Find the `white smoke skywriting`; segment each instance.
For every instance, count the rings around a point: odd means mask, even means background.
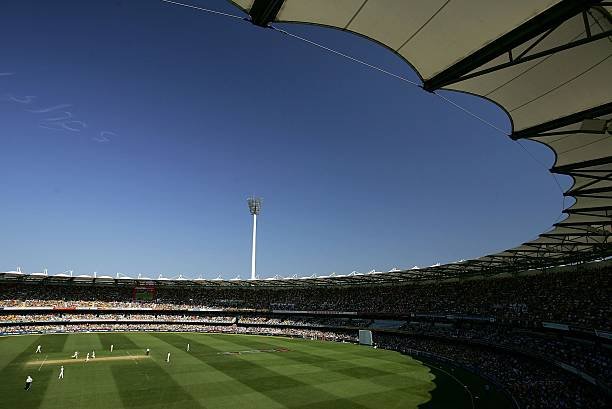
[[[68,111],[65,109],[73,107],[73,104],[65,103],[47,106],[34,104],[39,101],[39,97],[34,95],[17,95],[10,93],[5,93],[0,98],[0,102],[5,102],[14,104],[24,106],[23,111],[34,115],[37,119],[39,128],[55,131],[74,133],[81,133],[90,137],[91,140],[98,143],[107,143],[117,136],[116,132],[105,130],[95,130],[85,133],[85,131],[91,129],[86,121],[76,117],[72,111]],[[14,76],[14,72],[0,72],[0,77]]]

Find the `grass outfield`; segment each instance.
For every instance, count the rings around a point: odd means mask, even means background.
[[[374,349],[357,345],[257,336],[184,333],[92,333],[7,337],[0,338],[0,407],[6,408],[34,409],[171,408],[175,409],[214,408],[300,408],[304,409],[325,408],[416,408],[419,404],[426,408],[471,408],[473,400],[458,381],[446,372],[429,368],[420,362],[395,352]],[[77,350],[83,359],[85,353],[95,349],[97,358],[88,362],[71,360],[70,355]],[[25,378],[30,375],[34,380],[31,392],[24,391]],[[59,365],[65,366],[65,378],[58,381]],[[33,354],[38,344],[42,345],[42,354]],[[151,357],[143,356],[146,348],[151,348]],[[167,352],[171,353],[170,363],[165,362]],[[114,344],[114,353],[108,350]],[[190,352],[185,351],[189,342]]]

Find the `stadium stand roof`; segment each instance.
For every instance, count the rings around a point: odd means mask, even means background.
[[[442,279],[537,269],[607,258],[612,255],[610,236],[612,228],[612,19],[612,2],[581,0],[534,0],[492,1],[408,0],[393,2],[381,0],[237,0],[231,2],[248,14],[252,23],[265,28],[275,23],[302,23],[331,27],[360,35],[385,47],[409,63],[421,78],[423,90],[433,92],[442,89],[474,94],[495,103],[507,113],[512,125],[511,139],[527,139],[544,144],[554,151],[556,159],[551,172],[571,176],[575,183],[564,195],[575,199],[575,203],[565,210],[566,218],[538,237],[517,247],[476,259],[418,269],[320,277],[297,277],[254,280],[193,280],[192,284],[239,286],[348,285],[368,283]]]

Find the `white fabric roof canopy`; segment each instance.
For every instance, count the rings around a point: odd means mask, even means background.
[[[269,286],[348,285],[440,279],[479,274],[494,274],[594,260],[612,256],[612,40],[612,7],[599,0],[235,0],[229,1],[250,15],[252,23],[264,27],[277,22],[315,24],[352,32],[376,42],[402,58],[415,69],[427,91],[446,89],[478,95],[497,104],[507,113],[512,124],[511,138],[533,140],[547,145],[556,155],[551,172],[572,176],[575,184],[564,194],[576,201],[564,211],[568,216],[537,238],[514,248],[472,260],[409,270],[394,270],[384,273],[374,272],[346,276],[277,278],[262,280],[199,280],[110,277],[35,274],[25,275],[20,272],[0,273],[0,279],[49,280],[110,280],[137,285],[144,280],[167,285],[242,286]]]
[[[537,239],[506,252],[460,263],[461,270],[469,273],[472,265],[482,269],[483,263],[499,263],[518,254],[546,264],[549,259],[584,260],[612,255],[609,239],[612,223],[612,86],[612,23],[609,6],[599,6],[600,1],[554,0],[524,0],[502,1],[478,0],[240,0],[232,2],[249,14],[254,24],[265,26],[279,22],[316,24],[352,32],[377,42],[403,58],[418,72],[425,90],[449,89],[478,95],[493,101],[506,111],[512,123],[512,139],[527,138],[548,145],[557,156],[552,171],[572,176],[575,183],[565,195],[575,197],[575,203],[565,211],[569,216]],[[448,265],[429,268],[434,274]],[[517,260],[518,265],[530,267],[532,262],[522,264]]]

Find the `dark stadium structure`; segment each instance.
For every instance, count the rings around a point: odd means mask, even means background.
[[[551,172],[572,177],[573,185],[564,195],[575,202],[563,211],[566,217],[540,236],[517,247],[476,259],[424,268],[328,276],[280,277],[246,280],[163,278],[34,273],[0,272],[0,334],[100,331],[181,331],[265,334],[355,341],[359,329],[371,330],[376,345],[476,373],[510,395],[518,408],[603,408],[612,406],[612,241],[612,80],[612,3],[603,1],[572,0],[498,1],[475,0],[469,8],[464,2],[356,0],[239,0],[231,2],[247,13],[245,19],[262,28],[274,28],[274,23],[303,23],[335,28],[368,38],[404,59],[418,73],[424,92],[459,91],[488,99],[506,112],[512,124],[511,139],[536,141],[547,146],[556,154]]]
[[[275,335],[356,343],[358,329],[372,330],[374,342],[380,347],[399,351],[431,363],[474,373],[508,395],[518,408],[608,407],[612,394],[612,333],[610,319],[612,315],[610,261],[605,261],[551,269],[458,280],[347,286],[302,286],[280,287],[212,286],[191,281],[112,279],[95,281],[85,278],[5,274],[0,277],[0,335],[88,332],[158,331]]]

